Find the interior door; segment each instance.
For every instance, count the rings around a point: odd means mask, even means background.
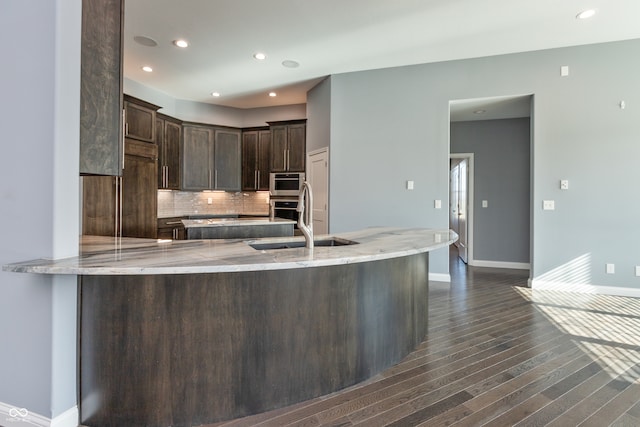
[[[457,211],[458,219],[458,233],[459,237],[458,244],[458,249],[459,257],[467,264],[467,228],[468,206],[467,202],[468,198],[468,159],[462,159],[458,166],[458,207]]]
[[[313,230],[315,235],[328,234],[328,152],[326,149],[309,155],[308,175],[307,180],[311,185],[313,193]]]
[[[459,256],[466,264],[468,260],[467,237],[468,232],[467,228],[468,208],[468,159],[454,159],[451,165],[450,174],[450,209],[449,213],[450,219],[450,228],[458,234],[459,238],[454,245],[457,247]]]

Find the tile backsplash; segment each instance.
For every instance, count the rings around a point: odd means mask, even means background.
[[[191,192],[158,190],[158,218],[180,216],[195,214],[234,214],[257,215],[268,215],[269,211],[269,192],[264,191],[260,192]],[[211,204],[208,203],[211,198]]]

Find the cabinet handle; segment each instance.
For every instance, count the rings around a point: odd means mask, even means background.
[[[172,222],[167,222],[164,224],[169,225],[181,224],[181,221],[170,221]]]
[[[128,136],[128,125],[126,122],[126,109],[123,108],[122,113],[123,125],[122,146],[121,144],[122,154],[122,159],[121,157],[122,165],[122,169],[126,168],[125,167],[125,138],[127,134]]]
[[[284,170],[287,170],[287,150],[284,150],[283,155],[283,164]]]
[[[286,169],[289,170],[290,168],[290,150],[288,149],[286,150],[287,154],[287,164]]]
[[[208,186],[210,190],[212,188],[211,181],[211,170],[207,171],[209,172],[208,181]]]
[[[164,166],[164,180],[163,187],[166,188],[168,187],[168,183],[169,171],[168,166]]]
[[[254,189],[257,189],[258,187],[258,172],[256,169],[254,172]]]
[[[214,175],[214,188],[217,189],[218,187],[218,183],[217,185],[218,179],[218,171],[216,168]]]
[[[260,170],[257,170],[256,173],[257,179],[257,183],[256,188],[257,190],[260,189]]]

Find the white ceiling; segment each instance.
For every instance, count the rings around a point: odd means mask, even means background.
[[[494,55],[611,41],[640,38],[640,0],[220,0],[125,0],[124,75],[128,78],[176,98],[242,108],[248,108],[305,103],[307,91],[328,75],[354,71]],[[133,41],[133,36],[149,36],[159,44],[154,47],[145,47]],[[576,13],[589,8],[598,9],[596,16],[586,21],[576,20]],[[172,46],[172,40],[185,37],[191,44],[186,50]],[[301,64],[297,69],[285,68],[280,64],[285,60],[295,60]],[[260,63],[251,56],[258,51],[266,53],[268,58]],[[153,74],[141,71],[143,65],[153,66]],[[219,99],[210,95],[212,91],[221,92]],[[279,95],[273,99],[267,95],[270,90]]]

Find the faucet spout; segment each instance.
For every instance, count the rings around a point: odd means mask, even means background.
[[[299,194],[297,207],[296,209],[299,214],[298,217],[298,226],[305,238],[306,248],[313,249],[314,245],[313,228],[313,215],[312,190],[310,184],[306,181],[304,181],[300,190]]]

